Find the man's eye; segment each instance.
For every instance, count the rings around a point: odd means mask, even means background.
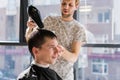
[[[53,49],[55,47],[49,47],[49,49]]]
[[[62,3],[63,6],[67,4],[66,3]]]
[[[70,4],[68,5],[72,7],[74,5]]]

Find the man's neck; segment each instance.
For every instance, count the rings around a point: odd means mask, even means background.
[[[33,61],[32,64],[34,64],[40,67],[47,68],[49,67],[49,64],[42,64],[38,63],[35,61]]]
[[[62,17],[62,20],[68,22],[73,20],[73,17],[70,17],[66,18]]]

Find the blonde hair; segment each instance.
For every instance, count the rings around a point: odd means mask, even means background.
[[[75,0],[75,4],[78,5],[79,5],[80,0]],[[61,1],[63,0],[59,0]],[[69,1],[70,0],[68,0],[68,1]]]
[[[79,5],[80,1],[81,0],[75,0],[76,5]]]

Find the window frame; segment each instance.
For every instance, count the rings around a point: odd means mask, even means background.
[[[94,59],[92,61],[91,67],[92,65],[91,69],[92,68],[91,70],[93,74],[98,75],[107,75],[108,73],[109,68],[108,70],[108,65],[107,61],[106,63],[104,59],[100,59],[100,62],[96,61],[93,61]],[[94,70],[95,65],[97,68],[100,68],[95,70],[99,70],[94,72],[95,68]],[[105,71],[106,68],[106,73]],[[100,69],[101,69],[101,70],[100,71]]]
[[[20,35],[19,40],[20,44],[26,43],[25,38],[25,32],[27,27],[26,24],[28,18],[27,11],[28,4],[28,0],[19,0],[21,1],[20,4],[20,26],[19,31],[20,29],[19,37]]]

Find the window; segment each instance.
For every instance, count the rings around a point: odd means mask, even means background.
[[[120,77],[117,76],[120,76],[118,72],[120,72],[119,65],[120,67],[120,64],[118,63],[120,60],[120,49],[119,51],[120,45],[120,30],[119,32],[120,27],[120,23],[119,19],[120,15],[119,7],[120,5],[120,1],[114,0],[82,0],[80,3],[79,11],[78,12],[79,18],[77,18],[80,22],[80,23],[84,25],[86,29],[87,39],[87,44],[84,45],[85,51],[88,51],[86,52],[82,52],[82,54],[86,54],[87,52],[88,62],[88,66],[87,66],[83,68],[82,67],[80,68],[81,74],[78,74],[78,79],[76,80],[119,80],[120,78]],[[82,76],[80,79],[79,76]],[[86,9],[85,7],[86,5]],[[89,9],[88,7],[89,5]],[[81,60],[81,57],[80,58]]]
[[[31,58],[31,57],[27,48],[27,46],[22,46],[24,45],[20,46],[21,45],[17,46],[18,45],[14,46],[16,45],[10,45],[6,46],[8,45],[2,46],[0,44],[0,62],[1,60],[0,65],[0,80],[16,80],[16,78],[20,72],[21,72],[25,69],[27,68],[31,61],[30,62]]]
[[[103,61],[105,60],[95,59],[92,61],[92,73],[98,75],[106,75],[108,72],[108,64]]]
[[[100,1],[94,0],[82,0],[80,4],[80,7],[78,13],[79,17],[78,15],[79,18],[77,18],[80,22],[81,23],[85,26],[88,31],[93,35],[95,39],[94,40],[92,39],[93,40],[92,42],[91,39],[88,35],[88,40],[90,40],[90,41],[87,42],[92,43],[90,42],[95,43],[100,43],[98,44],[106,43],[107,41],[108,45],[110,42],[110,44],[112,43],[115,44],[113,43],[117,44],[115,43],[119,44],[120,42],[119,43],[120,39],[119,41],[120,33],[120,31],[118,31],[120,28],[119,26],[120,24],[118,17],[120,16],[119,14],[120,12],[118,10],[119,5],[117,4],[120,3],[120,2],[116,3],[118,2],[115,0],[110,1],[106,0],[105,1],[101,0]],[[86,12],[86,9],[90,9],[88,10]],[[100,38],[103,36],[104,38]],[[104,40],[105,39],[105,42]]]
[[[30,0],[30,2],[29,0],[30,4],[39,5],[55,5],[60,3],[60,0]]]
[[[24,69],[30,64],[30,60],[31,58],[28,51],[26,44],[22,42],[21,37],[24,38],[24,32],[25,32],[23,27],[25,27],[26,29],[24,22],[26,17],[25,14],[28,15],[25,13],[27,8],[26,9],[25,4],[27,7],[26,1],[28,0],[0,0],[0,3],[3,5],[0,5],[0,23],[1,21],[0,28],[0,62],[1,60],[0,65],[0,80],[16,80],[16,78],[20,72]],[[26,62],[25,62],[21,60],[26,60]],[[19,4],[21,3],[22,5]],[[20,35],[23,34],[22,36]],[[23,8],[24,6],[24,10]]]
[[[110,11],[108,11],[104,13],[105,19],[104,19],[106,23],[109,23],[110,21]]]
[[[7,22],[6,28],[7,26],[5,33],[6,31],[6,38],[5,39],[9,41],[18,41],[20,39],[15,38],[18,36],[14,33],[16,33],[15,26],[15,16],[6,16]]]
[[[98,13],[98,22],[103,22],[103,14],[102,13]]]
[[[100,22],[103,23],[101,22],[105,23],[109,23],[110,21],[110,13],[111,12],[108,11],[104,12],[98,13],[98,22]]]
[[[33,0],[35,1],[31,1],[30,0],[29,5],[31,4],[38,8],[41,13],[41,15],[42,19],[49,15],[56,15],[54,16],[59,15],[60,15],[61,11],[60,13],[60,0],[54,0],[56,1],[51,0],[47,0],[45,4],[44,0]]]
[[[8,0],[7,9],[9,11],[16,11],[17,5],[16,7],[17,3],[16,5],[16,0],[12,0],[10,1]]]
[[[13,41],[19,42],[19,30],[20,20],[19,16],[20,12],[19,14],[20,10],[20,0],[10,0],[12,1],[8,0],[1,0],[0,3],[4,4],[0,6],[0,16],[1,14],[0,19],[1,22],[0,27],[0,41],[4,42]]]

